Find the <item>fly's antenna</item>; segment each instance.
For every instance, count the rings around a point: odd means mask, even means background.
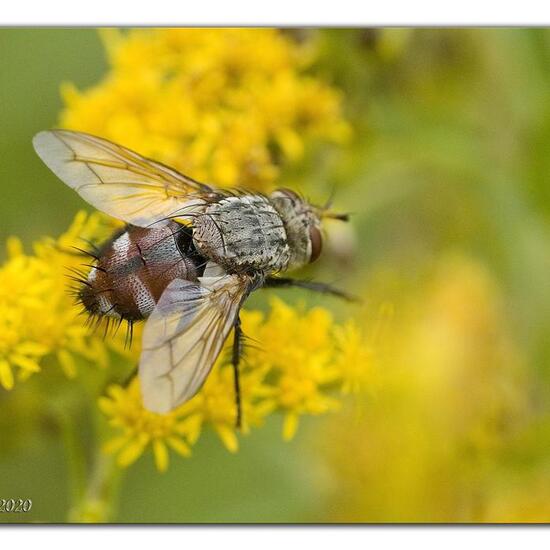
[[[323,218],[326,218],[333,219],[341,221],[348,222],[350,218],[351,213],[341,213],[331,212],[327,212],[322,215]]]
[[[335,212],[331,210],[334,200],[336,193],[336,187],[333,183],[331,191],[327,200],[324,205],[318,208],[320,218],[324,218],[333,219],[346,222],[349,221],[350,213],[341,213]]]
[[[323,211],[329,211],[332,206],[336,193],[336,188],[335,184],[332,184],[331,190],[329,195],[323,207],[322,208]]]

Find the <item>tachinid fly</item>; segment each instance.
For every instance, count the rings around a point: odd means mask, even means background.
[[[94,207],[127,223],[127,227],[102,248],[79,292],[80,299],[90,314],[132,322],[146,319],[139,370],[144,406],[154,412],[165,413],[193,397],[203,384],[230,332],[234,329],[233,359],[237,405],[237,425],[240,421],[240,400],[238,370],[242,335],[239,318],[240,308],[250,293],[260,287],[300,286],[346,298],[345,294],[327,285],[280,277],[280,273],[300,267],[318,258],[322,248],[321,220],[326,217],[347,220],[346,216],[332,214],[327,209],[314,206],[291,190],[279,189],[268,195],[237,190],[226,191],[198,182],[166,166],[104,139],[82,133],[63,130],[38,132],[33,141],[36,153],[55,174]]]

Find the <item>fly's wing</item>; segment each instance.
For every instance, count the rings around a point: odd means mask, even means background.
[[[114,217],[134,225],[146,227],[154,223],[164,224],[167,217],[177,216],[183,220],[204,204],[199,195],[213,192],[213,189],[157,162],[147,159],[128,149],[104,139],[87,134],[65,130],[51,130],[38,133],[33,139],[34,148],[41,159],[57,176],[89,203],[96,208]]]
[[[188,400],[200,389],[216,360],[233,326],[240,307],[251,288],[251,277],[239,275],[225,275],[217,277],[204,277],[200,279],[200,284],[178,279],[171,282],[165,290],[146,324],[143,335],[143,345],[139,368],[139,373],[144,405],[149,410],[159,413],[165,413]]]

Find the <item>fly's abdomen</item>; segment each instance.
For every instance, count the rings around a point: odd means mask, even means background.
[[[204,262],[196,253],[192,245],[191,230],[172,222],[168,225],[152,229],[131,227],[105,247],[103,253],[89,274],[87,283],[79,295],[87,310],[94,314],[111,316],[133,321],[147,318],[154,308],[164,290],[171,281],[177,278],[196,281]]]
[[[259,194],[229,197],[208,206],[204,212],[196,218],[193,236],[194,245],[202,254],[222,266],[229,272],[244,270],[276,271],[285,268],[289,259],[289,253],[286,232],[280,216],[266,198]]]

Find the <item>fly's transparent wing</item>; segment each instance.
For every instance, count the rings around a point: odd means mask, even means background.
[[[64,130],[51,130],[38,133],[33,139],[34,148],[41,159],[59,178],[76,191],[92,206],[114,217],[137,226],[147,227],[153,223],[163,224],[166,218],[178,215],[178,219],[185,219],[204,204],[200,194],[211,193],[213,189],[157,162],[147,159],[132,151],[107,140],[83,133]]]
[[[203,384],[218,356],[233,326],[241,304],[251,290],[251,277],[236,275],[225,275],[218,277],[204,277],[200,279],[200,284],[178,279],[171,282],[162,295],[155,309],[147,321],[143,336],[143,345],[139,368],[139,373],[144,405],[149,410],[159,413],[165,413],[193,397]]]

